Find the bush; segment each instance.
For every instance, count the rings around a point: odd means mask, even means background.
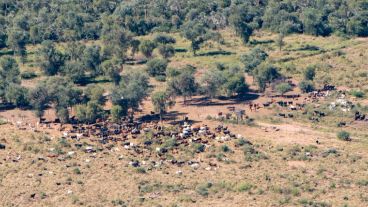
[[[315,77],[315,68],[311,66],[308,66],[304,72],[304,80],[306,80],[313,81]]]
[[[22,79],[32,79],[36,77],[37,77],[36,73],[32,71],[26,71],[22,73],[21,76]]]
[[[81,175],[81,172],[79,168],[75,168],[73,171],[74,173],[79,175],[80,173]]]
[[[165,76],[166,74],[166,70],[168,63],[166,60],[162,59],[152,59],[154,60],[150,60],[147,64],[147,70],[150,76],[154,77],[159,76]]]
[[[221,151],[227,153],[227,152],[231,152],[231,148],[230,147],[226,145],[222,145],[221,147]]]
[[[160,45],[158,49],[161,56],[166,59],[169,58],[173,57],[175,54],[175,48],[171,45]]]
[[[351,141],[350,134],[349,132],[345,131],[341,131],[339,132],[338,132],[337,136],[340,140],[347,141]]]
[[[198,143],[193,143],[192,146],[195,152],[198,153],[206,151],[205,150],[205,145]]]
[[[139,168],[136,168],[137,173],[143,174],[147,173],[146,172],[145,168],[141,167],[137,167]]]
[[[142,41],[139,47],[139,49],[142,53],[142,54],[148,58],[152,56],[153,51],[156,47],[157,46],[156,43],[149,40],[145,40],[143,41]]]
[[[288,83],[281,83],[275,86],[277,87],[275,88],[277,92],[281,94],[285,94],[287,92],[292,90],[292,86]]]
[[[166,76],[162,75],[158,75],[160,76],[156,76],[155,79],[156,80],[160,82],[165,82],[166,80]]]
[[[253,186],[251,184],[247,183],[240,183],[236,188],[237,191],[240,192],[245,192],[251,190]]]
[[[176,43],[176,39],[168,35],[164,34],[159,34],[155,36],[154,41],[154,42],[162,44],[174,44]]]
[[[354,90],[350,92],[351,95],[357,98],[364,98],[365,94],[365,93],[361,91]]]
[[[204,184],[198,185],[196,188],[196,192],[200,195],[206,197],[209,195],[209,188],[213,187],[212,186],[212,183],[206,183]]]
[[[126,110],[122,109],[124,108],[118,105],[114,105],[111,109],[111,116],[113,121],[115,122],[119,122],[124,115],[126,114]]]
[[[314,91],[314,86],[313,82],[309,81],[301,81],[299,84],[299,88],[300,88],[302,92],[307,93]]]

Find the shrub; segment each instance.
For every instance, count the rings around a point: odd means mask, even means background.
[[[156,43],[149,40],[145,40],[143,41],[142,41],[139,47],[139,49],[142,53],[142,54],[148,58],[152,56],[153,51],[156,47],[157,46]]]
[[[156,80],[160,82],[165,82],[166,80],[166,76],[162,75],[158,75],[160,76],[156,76],[155,79]]]
[[[361,91],[355,90],[354,90],[350,92],[351,95],[357,98],[363,98],[365,95],[365,93]]]
[[[193,143],[192,146],[195,152],[200,153],[200,152],[204,152],[205,150],[205,145],[198,143]]]
[[[145,168],[141,167],[137,167],[139,168],[136,168],[137,173],[143,174],[147,173],[146,172]]]
[[[154,77],[159,76],[165,76],[166,74],[166,70],[168,63],[166,60],[162,59],[152,59],[154,60],[150,60],[147,64],[147,70],[150,76]]]
[[[247,183],[241,183],[237,186],[236,190],[239,192],[245,192],[251,190],[253,186],[251,184]]]
[[[203,184],[197,186],[196,188],[196,192],[200,195],[206,197],[209,195],[209,188],[213,187],[212,186],[212,183],[208,183],[210,182]]]
[[[162,57],[166,59],[169,58],[173,57],[175,54],[175,48],[171,45],[162,45],[158,47],[159,51],[159,52]]]
[[[243,138],[242,138],[238,140],[237,140],[235,144],[236,147],[238,147],[246,145],[251,145],[251,142]]]
[[[174,44],[176,43],[176,39],[168,35],[164,34],[157,34],[154,39],[154,40],[156,43],[165,44]]]
[[[304,80],[306,80],[313,81],[315,77],[315,68],[311,66],[308,66],[304,72]]]
[[[347,141],[351,141],[350,134],[349,132],[345,131],[341,131],[339,132],[338,132],[337,136],[340,140]]]
[[[251,145],[246,145],[243,147],[243,151],[245,159],[245,160],[250,162],[255,161],[257,161],[263,159],[268,159],[268,157],[263,153],[258,151]]]
[[[287,92],[292,90],[292,88],[290,84],[288,83],[281,83],[275,86],[277,87],[275,88],[277,92],[281,94],[285,94]]]
[[[74,173],[78,175],[82,173],[81,172],[79,168],[75,168],[73,171]]]
[[[26,71],[22,73],[21,76],[22,79],[32,79],[36,77],[37,77],[36,73],[32,71]]]
[[[230,147],[226,145],[222,145],[221,147],[221,151],[227,153],[227,152],[231,152],[231,148]]]
[[[126,110],[122,109],[124,108],[118,105],[114,105],[111,109],[111,116],[113,121],[116,122],[120,121],[121,118],[126,114]]]
[[[314,90],[314,86],[313,82],[309,81],[301,81],[299,84],[299,88],[300,88],[302,92],[307,93],[312,92]]]

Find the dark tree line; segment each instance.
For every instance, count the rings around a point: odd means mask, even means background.
[[[0,47],[8,46],[21,55],[25,44],[31,44],[40,43],[46,40],[62,42],[81,40],[111,39],[109,49],[116,53],[116,46],[126,46],[129,39],[128,33],[134,36],[147,34],[152,31],[159,31],[168,32],[199,25],[204,29],[215,30],[229,26],[233,26],[237,34],[246,42],[254,29],[265,28],[277,32],[291,33],[292,32],[316,35],[327,35],[334,33],[362,36],[368,36],[368,3],[364,0],[317,0],[297,1],[287,0],[283,1],[277,0],[214,0],[210,1],[202,0],[190,0],[186,1],[174,0],[135,0],[131,1],[115,0],[72,0],[68,1],[58,0],[28,0],[18,1],[0,0]],[[193,38],[195,46],[200,39]],[[197,31],[203,35],[203,31]]]

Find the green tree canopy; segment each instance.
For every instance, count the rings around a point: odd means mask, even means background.
[[[165,59],[153,59],[148,62],[147,63],[147,67],[146,69],[149,75],[153,77],[160,76],[164,76],[166,75],[166,71],[168,63]]]
[[[158,92],[153,93],[151,97],[151,100],[154,107],[155,112],[159,113],[160,119],[161,122],[162,120],[162,116],[166,111],[169,107],[173,106],[175,102],[173,101],[167,93],[167,92],[162,91],[158,91]]]

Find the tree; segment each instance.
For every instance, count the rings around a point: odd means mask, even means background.
[[[166,59],[173,57],[175,54],[175,48],[171,45],[160,45],[158,49],[159,49],[159,52],[162,57]]]
[[[287,33],[284,33],[285,35],[291,33],[296,33],[301,32],[302,28],[302,26],[298,14],[299,16],[298,6],[293,5],[293,1],[270,1],[267,5],[264,14],[262,18],[263,22],[263,27],[268,29],[274,32],[280,33],[283,28],[282,27],[287,24],[290,25],[290,26]]]
[[[323,11],[318,10],[320,9],[312,8],[308,8],[304,9],[301,15],[301,20],[303,25],[303,29],[304,33],[312,35],[319,35],[326,36],[330,34],[331,33],[331,29],[328,25],[327,18],[323,15]]]
[[[275,90],[276,88],[276,91],[283,95],[287,92],[291,91],[292,89],[291,85],[288,83],[281,83],[277,85],[276,84]]]
[[[131,73],[122,75],[122,80],[119,85],[115,86],[112,92],[112,103],[115,105],[120,105],[124,110],[133,109],[133,110],[137,109],[142,101],[147,97],[149,90],[149,83],[148,78],[146,75],[139,72],[135,72]]]
[[[7,44],[14,52],[14,54],[17,54],[23,57],[27,56],[26,55],[26,47],[25,47],[28,40],[28,36],[26,32],[18,28],[12,28],[8,30]],[[23,61],[23,58],[22,59]]]
[[[111,59],[113,60],[107,60],[103,62],[101,66],[104,74],[109,77],[112,82],[116,85],[118,85],[121,79],[120,72],[121,74],[122,67],[121,69],[121,64],[119,64],[119,61],[115,59]]]
[[[43,71],[45,74],[50,76],[52,75],[56,75],[60,70],[64,63],[64,56],[56,49],[55,44],[51,41],[46,41],[42,42],[41,47],[38,52],[38,56],[40,57],[40,66]]]
[[[72,106],[81,102],[82,100],[82,94],[81,90],[76,87],[69,79],[62,77],[51,77],[39,83],[35,88],[31,90],[29,97],[30,102],[32,107],[35,111],[36,115],[40,118],[42,117],[45,109],[49,106],[54,106],[56,110],[56,114],[63,117],[58,117],[67,123],[69,116],[69,112],[67,109]]]
[[[194,55],[196,55],[196,51],[200,49],[201,44],[202,44],[209,39],[210,39],[211,36],[208,31],[205,25],[202,23],[198,21],[190,21],[183,25],[182,31],[182,35],[191,42],[191,48],[193,52]]]
[[[57,108],[56,113],[57,111],[57,116],[59,119],[61,124],[64,124],[69,122],[69,112],[67,108]]]
[[[278,72],[278,68],[270,64],[262,63],[264,64],[259,65],[256,70],[255,73],[256,74],[255,77],[256,80],[260,91],[264,91],[266,89],[267,85],[268,84],[269,84],[273,81],[281,77],[280,73]]]
[[[93,101],[98,103],[99,104],[103,105],[105,101],[105,97],[104,96],[105,90],[101,86],[95,85],[89,85],[84,92],[87,97],[88,101]]]
[[[198,86],[198,85],[195,80],[194,73],[190,68],[186,67],[186,68],[182,69],[180,73],[179,70],[177,75],[171,77],[167,84],[167,88],[169,96],[183,96],[184,101],[184,105],[186,103],[186,99],[191,97],[197,92]]]
[[[176,39],[168,35],[164,34],[157,34],[154,39],[154,43],[155,42],[158,44],[174,44],[176,43]]]
[[[14,84],[20,84],[20,72],[19,67],[14,58],[13,58],[9,56],[2,56],[0,59],[0,98],[4,99],[4,97],[9,86],[9,85]]]
[[[86,45],[79,42],[68,42],[65,47],[64,49],[65,51],[65,55],[64,55],[66,60],[73,61],[80,61],[82,58],[83,54],[86,49]]]
[[[124,115],[126,115],[126,110],[125,110],[119,105],[114,105],[113,107],[112,105],[111,112],[111,117],[113,122],[119,122]]]
[[[157,44],[156,46],[155,42],[149,40],[145,40],[143,41],[142,41],[139,47],[139,49],[145,57],[149,58],[152,56],[153,50],[156,48]]]
[[[0,49],[4,48],[5,47],[6,47],[7,32],[6,31],[7,22],[6,18],[2,15],[0,15]]]
[[[130,45],[131,37],[130,33],[126,31],[124,27],[119,26],[117,23],[113,18],[113,16],[104,16],[104,18],[102,18],[102,23],[101,38],[105,46],[104,49],[105,58],[114,58],[112,57],[120,58],[125,56],[126,51]]]
[[[284,40],[285,34],[280,32],[277,37],[276,41],[275,42],[279,49],[280,52],[285,44]]]
[[[102,64],[101,50],[100,46],[92,45],[94,46],[87,46],[84,50],[81,59],[81,61],[86,69],[89,71],[90,71],[92,77],[94,77],[100,74],[101,73],[100,68],[101,62]]]
[[[165,76],[166,74],[166,70],[168,63],[166,60],[162,59],[152,59],[147,63],[147,67],[146,69],[149,75],[153,77],[160,76]]]
[[[304,80],[311,81],[313,81],[315,77],[316,73],[315,75],[315,67],[311,66],[308,66],[304,72],[303,77],[304,75]]]
[[[81,105],[77,106],[76,111],[76,116],[80,122],[87,123],[95,123],[97,119],[105,117],[104,116],[104,112],[103,107],[96,102],[94,101],[90,101],[85,105]]]
[[[234,28],[236,33],[236,34],[240,36],[244,44],[248,42],[253,32],[252,22],[255,18],[257,15],[257,11],[256,11],[250,7],[245,5],[241,5],[234,8],[230,16],[230,22]]]
[[[302,92],[307,93],[312,92],[314,89],[314,85],[312,81],[304,80],[305,81],[301,81],[299,84],[299,88],[300,88]]]
[[[201,86],[206,96],[212,98],[216,97],[220,93],[222,85],[226,82],[226,79],[220,70],[216,69],[210,69],[204,73],[201,79]]]
[[[155,112],[159,113],[160,118],[160,122],[162,122],[162,117],[165,112],[166,112],[167,108],[168,108],[174,105],[174,101],[171,100],[169,95],[166,92],[160,91],[153,93],[151,97],[151,100],[154,107]]]
[[[139,40],[135,39],[134,39],[130,42],[131,44],[131,51],[133,58],[134,56],[139,50],[139,49],[141,42]]]
[[[7,88],[5,96],[6,101],[13,104],[17,107],[23,107],[28,106],[29,102],[28,97],[28,89],[17,84],[10,84]]]
[[[50,98],[48,94],[47,88],[43,85],[38,85],[38,86],[30,91],[29,96],[29,100],[32,107],[35,112],[36,116],[41,119],[44,114],[44,110],[47,108]]]
[[[245,54],[241,55],[240,61],[244,64],[244,71],[248,73],[249,74],[254,76],[253,71],[263,62],[267,59],[268,55],[266,52],[258,47],[255,47],[249,52]]]
[[[248,92],[248,86],[245,81],[244,75],[243,73],[239,73],[225,72],[226,81],[225,82],[223,85],[223,90],[224,90],[226,95],[229,96],[231,96],[235,94],[239,95],[246,94],[244,93]]]
[[[357,1],[349,1],[350,3],[350,10],[353,10],[352,14],[355,14],[351,17],[350,17],[347,23],[347,33],[353,35],[364,37],[368,37],[368,5],[367,1],[363,0],[359,0]]]
[[[71,60],[73,61],[67,61],[63,67],[62,71],[63,75],[68,77],[75,83],[81,83],[85,82],[86,77],[85,74],[85,65],[81,64],[83,63],[79,61],[75,61]]]

